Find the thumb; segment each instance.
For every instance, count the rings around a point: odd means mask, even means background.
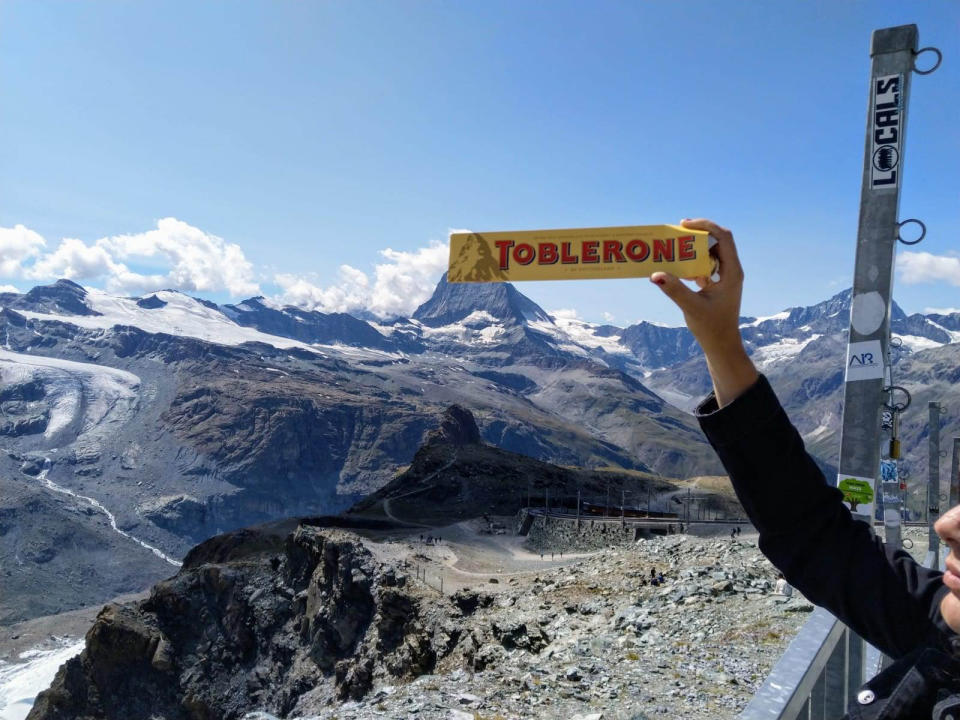
[[[658,286],[682,311],[688,311],[696,301],[698,295],[694,292],[675,276],[669,273],[660,271],[653,273],[650,277],[650,281]]]

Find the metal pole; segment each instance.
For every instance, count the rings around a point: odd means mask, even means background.
[[[918,36],[915,24],[874,31],[870,48],[872,61],[868,104],[860,212],[847,353],[839,466],[837,484],[844,490],[864,496],[866,487],[870,488],[870,501],[857,504],[856,512],[872,525],[878,472],[885,359],[888,353],[894,253],[899,233],[898,219],[909,89]]]
[[[939,470],[940,452],[940,404],[932,401],[928,403],[929,415],[928,476],[928,552],[936,554],[939,552],[939,538],[934,529],[934,525],[940,514],[940,474]]]
[[[953,438],[952,462],[951,466],[949,500],[950,508],[960,504],[960,437]]]
[[[651,492],[649,487],[648,486],[647,497],[647,515],[648,519],[650,518],[651,508]]]
[[[577,494],[577,499],[576,520],[578,529],[580,525],[580,519],[581,497],[581,492],[578,487]]]
[[[609,485],[609,481],[607,481],[606,490],[606,502],[604,516],[606,518],[609,514],[609,494],[610,490]]]
[[[626,490],[622,489],[621,506],[621,522],[622,528],[625,524],[625,491]]]

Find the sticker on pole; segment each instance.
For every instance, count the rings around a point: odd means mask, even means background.
[[[846,367],[845,382],[879,379],[883,379],[884,369],[881,344],[879,340],[866,341],[849,343]]]
[[[626,278],[648,277],[658,271],[669,272],[680,278],[710,277],[718,268],[710,250],[715,241],[706,232],[671,225],[595,228],[451,234],[448,279],[450,283]]]
[[[871,188],[875,190],[884,189],[896,189],[899,185],[902,139],[902,95],[903,75],[898,74],[875,77],[873,84],[872,120],[871,167]]]
[[[853,513],[867,516],[872,518],[875,495],[873,479],[841,474],[838,474],[837,488],[843,493],[843,501]]]

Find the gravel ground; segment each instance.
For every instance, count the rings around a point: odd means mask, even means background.
[[[677,535],[640,541],[633,546],[606,549],[552,568],[472,578],[472,588],[458,580],[459,592],[483,598],[471,618],[478,647],[472,669],[440,665],[435,674],[423,676],[408,684],[377,687],[363,701],[340,704],[311,717],[322,719],[408,718],[474,720],[537,718],[626,719],[682,717],[692,720],[736,717],[814,607],[802,597],[785,598],[772,593],[777,573],[756,548],[756,537],[745,533],[736,540]],[[429,558],[422,552],[411,558],[425,567],[456,566],[456,545]],[[659,587],[641,583],[654,567],[666,576]],[[405,543],[381,543],[384,557],[402,549]],[[477,557],[472,558],[470,573],[481,574]],[[258,712],[247,717],[265,720],[271,716]],[[532,563],[531,557],[519,556],[518,564]]]

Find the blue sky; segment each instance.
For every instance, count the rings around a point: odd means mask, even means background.
[[[953,2],[422,2],[350,2],[311,3],[5,2],[0,8],[0,282],[24,289],[64,273],[84,284],[132,294],[172,285],[219,301],[261,292],[323,309],[373,308],[382,314],[403,310],[432,288],[444,255],[434,247],[454,227],[481,231],[675,222],[685,216],[709,216],[734,229],[747,271],[744,314],[765,314],[818,301],[851,284],[859,198],[872,29],[917,22],[922,44],[941,47],[945,62],[935,74],[912,79],[900,217],[920,217],[930,229],[908,276],[899,275],[894,297],[909,311],[960,306],[959,197],[960,4]],[[585,319],[626,324],[642,319],[678,324],[681,317],[656,288],[643,280],[522,284],[519,288],[548,309],[573,308]]]

